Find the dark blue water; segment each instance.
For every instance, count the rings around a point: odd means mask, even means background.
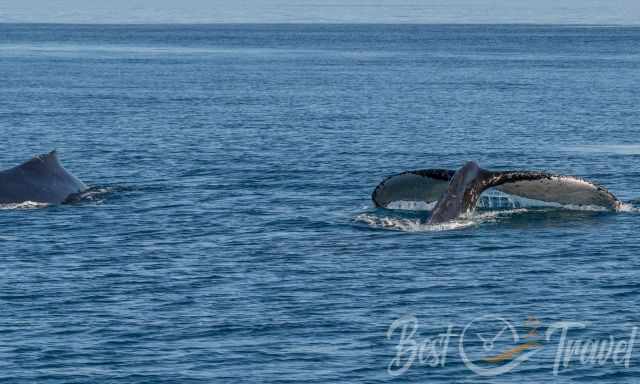
[[[423,226],[424,212],[403,213],[374,209],[369,199],[374,186],[387,175],[409,169],[458,166],[471,159],[490,169],[537,169],[581,176],[599,182],[627,202],[640,196],[640,28],[535,26],[251,25],[205,26],[96,26],[0,24],[0,164],[4,169],[57,147],[64,165],[84,182],[104,190],[95,199],[71,205],[0,210],[0,379],[6,383],[295,382],[496,382],[636,382],[640,371],[640,345],[631,351],[629,368],[611,361],[596,365],[575,360],[553,375],[559,332],[553,333],[540,352],[507,373],[483,378],[467,367],[459,352],[458,338],[452,338],[446,362],[436,367],[416,361],[402,376],[390,376],[387,368],[397,354],[399,331],[386,338],[393,321],[410,314],[419,321],[416,343],[443,333],[450,324],[459,334],[472,320],[495,314],[520,327],[531,316],[541,321],[540,338],[554,321],[583,321],[585,328],[568,331],[573,340],[629,339],[634,325],[640,326],[640,250],[638,213],[531,209],[481,213],[467,225],[444,231]]]

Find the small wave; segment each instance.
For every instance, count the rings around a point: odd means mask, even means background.
[[[613,154],[622,155],[640,155],[640,144],[603,144],[601,145],[584,145],[576,146],[568,148],[569,150],[578,152],[597,153]]]
[[[49,204],[48,203],[44,203],[29,201],[24,201],[26,202],[14,203],[0,204],[0,210],[11,210],[30,209],[34,209],[43,208],[49,206]]]
[[[469,218],[471,218],[482,221],[490,221],[501,217],[505,217],[525,213],[530,211],[526,208],[512,208],[514,209],[501,210],[493,211],[477,212],[470,215]]]

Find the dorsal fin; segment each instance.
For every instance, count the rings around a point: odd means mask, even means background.
[[[16,167],[0,172],[0,203],[18,203],[26,201],[61,204],[69,195],[80,192],[86,189],[86,185],[66,170],[59,161],[56,150],[46,154],[38,155]]]
[[[46,154],[37,155],[20,165],[15,168],[30,172],[56,172],[57,174],[57,169],[62,167],[59,161],[56,150],[54,150]]]

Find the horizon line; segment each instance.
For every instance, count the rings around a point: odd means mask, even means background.
[[[640,27],[640,22],[636,23],[584,23],[578,22],[574,23],[534,22],[357,22],[336,22],[330,21],[326,22],[322,21],[306,22],[302,21],[260,22],[165,22],[84,22],[31,21],[0,21],[0,25],[58,25],[81,26],[202,26],[261,25],[265,26],[276,25],[393,25],[416,26],[555,26],[578,27]]]

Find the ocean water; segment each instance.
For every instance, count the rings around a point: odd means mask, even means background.
[[[4,206],[0,211],[0,381],[10,383],[277,383],[412,382],[453,383],[572,382],[631,383],[640,375],[640,345],[628,350],[627,362],[605,358],[600,365],[570,354],[553,373],[558,351],[563,355],[560,321],[574,321],[564,340],[594,345],[603,340],[625,341],[634,347],[633,326],[640,326],[640,212],[640,28],[490,25],[293,25],[105,26],[0,24],[0,166],[9,167],[56,148],[66,168],[99,191],[81,203],[58,206]],[[428,211],[374,209],[369,197],[374,187],[387,175],[410,169],[458,167],[469,159],[487,168],[544,170],[584,177],[602,184],[629,204],[623,213],[545,207],[484,208],[463,222],[436,228],[424,225]],[[539,341],[536,353],[510,368],[510,359],[487,361],[526,339]],[[431,342],[450,327],[453,334],[446,349]],[[494,344],[483,343],[488,333],[498,335]],[[498,333],[505,320],[515,331]],[[412,356],[412,341],[424,352]]]

